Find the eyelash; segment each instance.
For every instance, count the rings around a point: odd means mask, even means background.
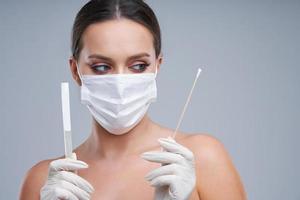
[[[139,63],[141,64],[137,64],[130,67],[129,68],[133,71],[137,73],[139,73],[144,72],[147,68],[148,66],[149,68],[150,63]],[[94,72],[99,74],[103,74],[107,72],[102,72],[99,70],[96,69],[100,67],[103,68],[103,66],[107,68],[111,68],[107,65],[99,64],[101,65],[92,65],[91,67]],[[143,68],[142,70],[136,69],[133,68],[136,66],[142,66]]]

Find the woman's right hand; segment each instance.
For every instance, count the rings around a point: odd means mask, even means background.
[[[45,185],[41,188],[40,192],[40,196],[41,200],[90,200],[90,196],[94,189],[92,185],[87,181],[81,177],[74,173],[69,171],[75,171],[81,169],[88,168],[88,165],[84,162],[76,159],[64,158],[65,159],[60,159],[52,161],[49,165],[48,172],[48,177]]]

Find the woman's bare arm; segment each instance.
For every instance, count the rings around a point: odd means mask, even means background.
[[[196,163],[197,185],[197,190],[201,200],[245,200],[247,199],[245,191],[240,177],[238,173],[233,164],[229,155],[220,141],[215,138],[208,135],[202,135],[193,135],[189,137],[187,146],[191,146],[190,147],[194,154]]]
[[[36,164],[28,170],[23,180],[23,181],[20,192],[19,197],[20,200],[40,200],[40,190],[44,183],[45,183],[47,176],[48,166],[50,161],[48,160],[44,160]]]

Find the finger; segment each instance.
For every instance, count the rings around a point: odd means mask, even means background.
[[[176,167],[179,167],[175,164],[168,164],[170,165],[166,165],[155,169],[148,173],[145,177],[148,181],[150,181],[155,178],[159,176],[176,174]]]
[[[88,166],[85,162],[78,160],[77,160],[66,158],[62,159],[55,160],[50,163],[50,168],[49,166],[50,171],[70,170],[77,170],[79,169],[88,168]]]
[[[79,200],[76,196],[69,191],[65,189],[57,187],[55,187],[54,190],[54,196],[50,198],[52,199],[56,199],[71,200]]]
[[[163,148],[168,151],[171,152],[182,155],[185,158],[190,161],[194,159],[194,155],[193,154],[189,149],[182,145],[178,143],[174,140],[170,138],[159,138],[158,141]]]
[[[62,180],[57,184],[56,184],[57,186],[69,191],[70,192],[74,194],[78,199],[83,200],[89,200],[90,198],[90,194],[78,187],[64,180]]]
[[[55,175],[58,179],[66,180],[66,181],[71,183],[75,185],[89,193],[95,192],[93,187],[88,181],[77,175],[71,172],[65,171],[61,171]]]
[[[184,159],[181,155],[169,152],[163,152],[165,151],[160,152],[156,151],[151,151],[153,152],[146,152],[141,155],[142,158],[147,160],[151,162],[155,162],[167,164],[172,163],[182,163],[183,158]]]
[[[173,182],[174,183],[176,181],[175,178],[176,180],[176,175],[166,175],[162,176],[159,176],[154,179],[150,182],[150,185],[156,187],[167,186],[171,186]]]

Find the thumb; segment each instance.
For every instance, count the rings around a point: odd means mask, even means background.
[[[76,154],[74,153],[73,153],[71,158],[58,159],[51,162],[49,168],[49,170],[53,172],[58,171],[64,170],[65,171],[74,171],[80,169],[88,168],[88,164],[82,161],[74,159],[73,158],[76,158]]]

